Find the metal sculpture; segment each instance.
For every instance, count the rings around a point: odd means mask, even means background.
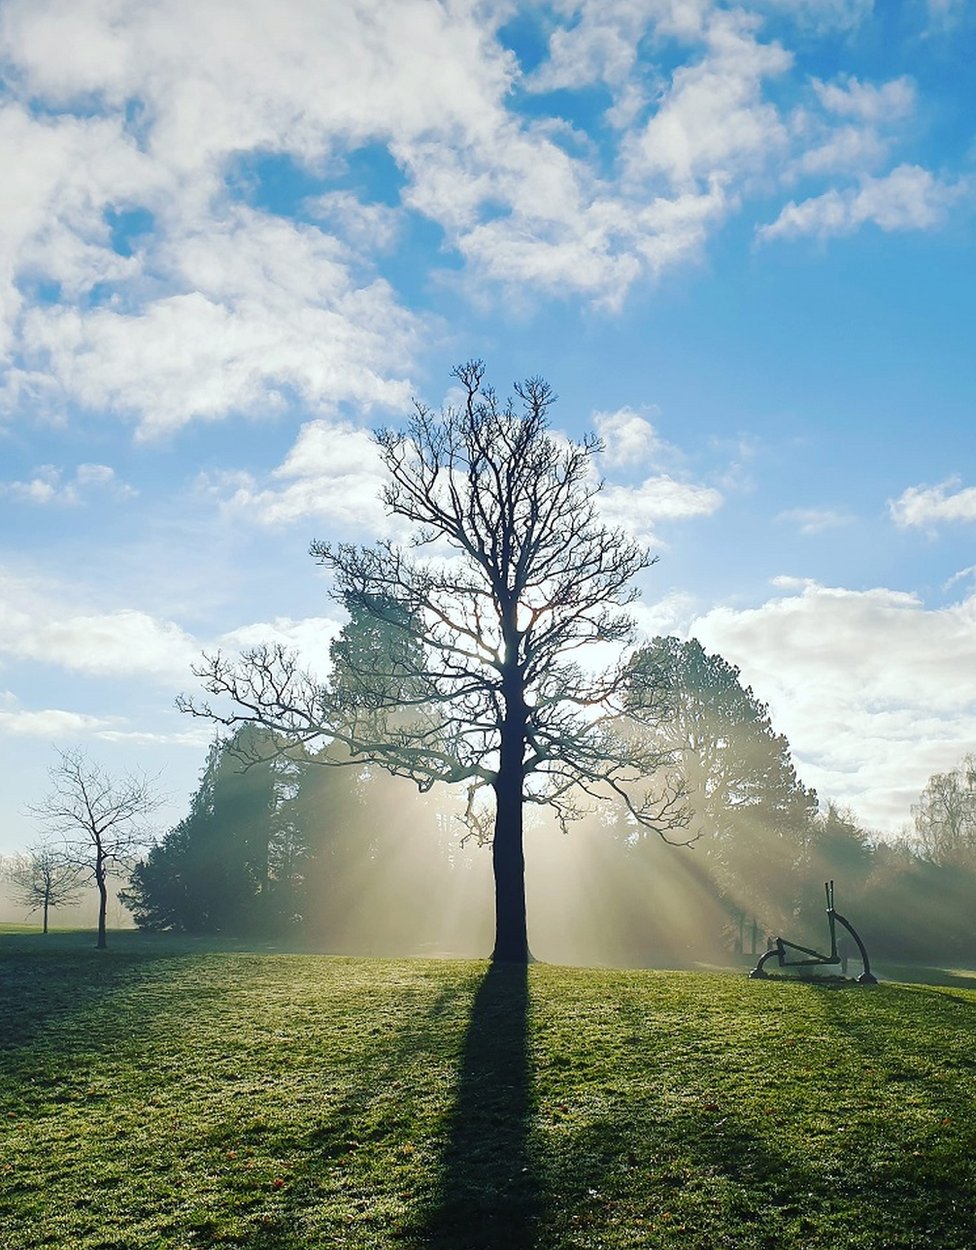
[[[836,928],[838,923],[850,934],[857,946],[863,966],[863,971],[855,980],[861,984],[877,984],[877,979],[871,972],[867,951],[858,933],[847,919],[834,909],[834,882],[825,882],[826,906],[830,937],[830,955],[824,955],[817,951],[785,940],[779,937],[775,939],[775,945],[763,955],[749,975],[754,979],[768,979],[769,975],[764,969],[764,964],[775,957],[780,967],[826,966],[846,964],[846,960],[838,951]],[[798,952],[809,957],[797,959],[787,959],[787,951]]]

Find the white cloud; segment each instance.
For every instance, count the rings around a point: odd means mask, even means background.
[[[345,241],[358,250],[365,252],[386,251],[394,245],[401,230],[403,214],[401,210],[382,203],[363,203],[349,191],[333,191],[306,200],[304,210],[314,217],[336,228]]]
[[[407,383],[389,378],[390,369],[407,364],[420,322],[398,307],[390,286],[379,280],[356,286],[340,245],[320,231],[239,207],[228,219],[167,242],[167,268],[187,290],[152,300],[133,312],[109,306],[86,310],[57,306],[36,306],[24,316],[23,348],[30,367],[55,377],[67,396],[93,410],[108,408],[135,414],[146,437],[172,430],[195,418],[216,418],[230,411],[261,412],[280,406],[289,392],[297,392],[306,403],[329,406],[349,401],[362,407],[402,405],[410,394]]]
[[[847,75],[829,83],[815,78],[811,82],[816,108],[797,108],[791,116],[791,124],[800,152],[786,171],[787,181],[800,177],[842,173],[861,177],[882,166],[900,135],[905,120],[915,112],[918,94],[911,79],[902,77],[877,84],[864,82]]]
[[[716,489],[698,484],[679,482],[666,473],[646,479],[640,486],[630,487],[608,483],[598,497],[598,506],[607,523],[628,530],[644,541],[653,541],[656,523],[660,521],[686,520],[694,517],[710,515],[722,505],[722,496]]]
[[[853,76],[830,83],[815,79],[812,85],[823,107],[830,112],[864,121],[889,123],[909,115],[914,111],[917,101],[917,94],[913,81],[906,76],[891,80],[877,86],[869,83],[863,83]]]
[[[59,709],[30,710],[6,707],[0,709],[0,732],[17,736],[55,740],[89,734],[106,728],[112,724],[111,720]]]
[[[415,0],[391,5],[277,5],[273,20],[263,3],[213,3],[190,10],[172,0],[150,6],[85,0],[73,5],[13,2],[4,7],[3,32],[13,85],[52,108],[83,104],[104,116],[36,118],[15,103],[0,116],[0,151],[11,208],[0,231],[0,316],[6,311],[7,345],[19,347],[27,358],[6,387],[6,406],[17,408],[27,391],[42,392],[55,409],[68,401],[135,414],[149,434],[198,418],[273,407],[283,388],[319,405],[400,403],[418,324],[383,283],[360,273],[357,258],[323,231],[229,208],[223,179],[242,154],[286,152],[303,164],[322,164],[371,139],[415,138],[430,131],[478,132],[508,83],[508,59],[471,15]],[[341,198],[324,201],[341,232],[357,247],[392,232],[389,212]],[[113,249],[106,212],[116,206],[145,208],[154,215],[154,232],[138,255],[123,257]],[[53,303],[25,303],[16,285],[37,278],[58,289]],[[82,300],[97,282],[112,288],[93,311]]]
[[[594,414],[593,421],[596,432],[604,445],[603,460],[608,467],[640,467],[671,448],[660,438],[651,422],[628,406],[612,412],[598,412]]]
[[[963,194],[964,186],[940,181],[930,171],[914,165],[901,165],[882,178],[865,178],[859,187],[840,191],[833,189],[822,195],[798,203],[791,201],[782,211],[776,221],[757,230],[757,237],[762,240],[813,235],[821,238],[852,233],[867,223],[875,224],[884,231],[933,228],[944,220],[949,208]]]
[[[875,0],[752,0],[750,7],[777,13],[801,26],[821,34],[836,30],[853,30],[872,15]]]
[[[636,62],[638,45],[649,29],[657,37],[668,37],[695,42],[702,38],[707,18],[714,8],[713,0],[580,0],[559,5],[566,24],[555,27],[549,38],[548,57],[527,79],[526,85],[531,91],[542,92],[564,88],[575,89],[591,83],[603,83],[626,89]]]
[[[259,622],[240,627],[223,635],[220,640],[221,647],[235,652],[264,644],[279,644],[298,654],[304,667],[319,678],[324,678],[331,669],[330,645],[342,630],[341,622],[329,617],[306,618],[298,620],[279,616],[268,622]]]
[[[52,665],[83,674],[111,676],[150,675],[164,683],[185,680],[198,653],[198,645],[175,623],[156,619],[139,610],[91,611],[70,606],[58,589],[7,576],[0,576],[0,654]]]
[[[168,167],[181,171],[210,171],[216,158],[243,148],[292,151],[308,162],[327,157],[335,137],[359,143],[391,130],[403,138],[448,127],[476,131],[483,125],[483,107],[506,89],[514,68],[511,57],[491,41],[486,8],[456,3],[449,8],[419,0],[360,0],[356,3],[280,3],[271,8],[262,0],[216,0],[188,7],[179,0],[158,0],[151,7],[135,0],[78,0],[70,6],[58,0],[11,0],[5,7],[4,33],[8,47],[32,89],[62,103],[93,96],[116,108],[134,97],[144,102],[152,154]]]
[[[976,578],[976,565],[971,565],[956,572],[943,583],[942,588],[944,591],[949,590],[954,585],[971,578]]]
[[[761,44],[753,34],[754,23],[740,13],[714,13],[706,35],[707,52],[699,63],[677,68],[657,110],[640,135],[627,142],[627,154],[632,177],[664,176],[673,187],[683,190],[717,179],[721,181],[762,168],[786,147],[788,135],[775,106],[763,100],[763,80],[783,73],[791,66],[792,56],[777,44]]]
[[[880,137],[875,128],[852,125],[835,126],[831,125],[825,129],[825,137],[802,152],[795,163],[794,169],[800,175],[811,176],[839,173],[859,174],[880,164],[887,154],[888,144]]]
[[[333,190],[304,204],[328,229],[295,226],[232,208],[224,180],[243,156],[286,153],[311,173],[338,172],[347,153],[369,143],[385,145],[406,176],[401,203],[440,224],[477,290],[500,283],[508,293],[575,291],[606,307],[618,307],[635,281],[697,256],[710,231],[733,207],[724,185],[730,173],[769,148],[778,125],[775,109],[759,100],[759,79],[787,54],[757,43],[744,19],[715,10],[710,0],[620,0],[610,10],[587,2],[579,25],[553,32],[550,80],[585,71],[611,76],[621,89],[616,108],[636,117],[644,97],[633,66],[645,32],[708,44],[704,61],[676,83],[657,115],[677,134],[664,165],[673,172],[684,161],[696,182],[649,195],[645,177],[659,173],[652,134],[633,186],[600,177],[593,149],[557,118],[529,121],[514,115],[508,97],[518,66],[493,35],[506,6],[375,0],[309,6],[296,0],[275,6],[273,21],[261,0],[217,0],[190,10],[173,0],[142,6],[127,0],[10,0],[4,11],[3,37],[22,93],[55,109],[80,102],[104,116],[39,122],[17,106],[6,166],[18,170],[19,152],[32,153],[7,254],[9,330],[26,359],[7,381],[5,404],[16,409],[41,393],[56,411],[68,402],[135,415],[146,434],[236,411],[273,408],[284,389],[320,406],[398,402],[421,328],[361,263],[394,245],[405,211]],[[154,232],[131,258],[113,251],[105,210],[119,205],[152,211]],[[30,273],[61,287],[54,307],[24,305],[16,284]],[[75,306],[98,283],[111,292],[94,311]]]
[[[261,484],[248,474],[238,474],[214,483],[218,493],[226,483],[233,491],[225,497],[226,506],[264,525],[285,525],[313,518],[348,528],[366,530],[373,536],[389,532],[391,523],[378,496],[388,479],[371,433],[346,423],[321,419],[304,424],[284,462]]]
[[[798,508],[780,512],[775,519],[779,521],[795,524],[803,534],[811,535],[834,529],[845,527],[853,522],[855,518],[849,513],[833,509]]]
[[[198,723],[194,728],[181,732],[159,732],[135,730],[101,729],[94,736],[103,741],[139,746],[161,747],[165,746],[188,747],[199,753],[207,748],[214,738],[213,726]]]
[[[925,4],[929,21],[933,30],[940,33],[950,31],[971,14],[971,6],[968,0],[925,0]]]
[[[932,772],[951,766],[976,740],[976,595],[942,611],[926,609],[916,596],[883,588],[855,591],[781,578],[780,595],[754,609],[714,608],[691,623],[690,632],[742,669],[743,677],[770,706],[774,726],[789,737],[804,781],[816,785],[822,796],[851,804],[863,820],[891,833],[909,818],[909,805]]]
[[[709,236],[739,207],[749,187],[795,172],[874,168],[886,146],[872,128],[902,116],[914,98],[907,78],[874,87],[851,78],[817,87],[827,123],[801,138],[809,150],[791,163],[798,138],[766,86],[792,65],[791,52],[761,37],[759,16],[702,0],[565,0],[553,12],[548,57],[525,84],[536,91],[603,81],[614,97],[606,118],[619,128],[609,162],[594,141],[554,116],[528,118],[512,104],[519,66],[495,35],[511,12],[509,4],[415,0],[323,1],[216,0],[189,7],[177,0],[7,0],[1,21],[11,92],[21,97],[0,114],[0,164],[8,171],[8,201],[0,205],[0,319],[16,361],[2,398],[9,409],[83,407],[133,416],[147,436],[235,412],[264,412],[297,397],[319,410],[400,403],[425,328],[369,265],[396,244],[412,210],[438,223],[477,295],[501,286],[507,299],[574,292],[605,308],[618,308],[634,283],[700,258]],[[302,207],[323,226],[297,224],[236,203],[264,157],[286,157],[312,178],[340,175],[349,154],[369,146],[386,149],[404,176],[399,205],[373,203],[346,188],[309,196]],[[877,191],[866,183],[843,213],[894,228],[932,218],[937,191]],[[820,29],[852,26],[865,11],[861,0],[762,1]],[[817,232],[839,216],[835,205],[810,200],[790,205],[766,233]],[[154,225],[129,256],[112,246],[111,213],[134,208],[149,211]],[[676,40],[686,60],[663,82],[648,50]],[[49,116],[32,116],[27,102],[39,102]]]
[[[684,631],[693,614],[694,600],[686,591],[672,591],[660,599],[650,601],[643,599],[632,604],[628,610],[635,621],[639,631],[648,639],[658,636],[676,634]]]
[[[64,480],[62,469],[52,465],[39,466],[30,480],[0,483],[0,495],[6,494],[18,501],[39,504],[79,505],[96,495],[114,497],[118,499],[130,498],[136,494],[135,489],[121,481],[110,466],[89,463],[79,465],[70,479]]]
[[[6,102],[0,109],[0,165],[5,171],[0,197],[0,354],[13,347],[17,318],[24,303],[17,281],[44,278],[57,282],[66,297],[87,293],[96,282],[124,280],[137,274],[138,261],[118,255],[110,246],[110,231],[103,213],[107,206],[127,203],[132,195],[153,194],[159,178],[151,162],[125,134],[120,118],[36,117],[18,103]]]
[[[909,487],[897,499],[889,501],[889,513],[895,524],[902,528],[918,527],[931,528],[942,522],[976,522],[976,486],[953,490],[959,483],[958,478],[952,478],[934,487],[918,486]]]

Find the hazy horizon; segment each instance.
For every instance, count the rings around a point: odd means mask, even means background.
[[[503,395],[517,378],[541,373],[561,397],[552,414],[557,430],[603,437],[604,515],[650,544],[660,561],[640,578],[642,633],[694,637],[739,667],[790,742],[802,781],[854,810],[865,827],[895,836],[925,781],[976,747],[976,464],[974,460],[974,123],[969,87],[976,44],[976,11],[952,0],[720,3],[716,0],[577,0],[553,5],[385,0],[185,5],[9,0],[2,6],[0,136],[7,187],[0,215],[0,324],[3,340],[0,590],[0,854],[18,850],[38,836],[24,809],[44,796],[55,747],[81,747],[110,772],[160,773],[160,833],[185,814],[212,732],[174,710],[175,695],[196,690],[190,666],[201,651],[282,639],[320,662],[343,619],[306,550],[311,539],[369,541],[386,532],[371,428],[402,421],[415,394],[435,406],[450,398],[450,366],[480,356]]]

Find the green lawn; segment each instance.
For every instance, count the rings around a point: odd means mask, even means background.
[[[560,1247],[815,1248],[973,1247],[976,1234],[976,980],[947,973],[941,985],[885,983],[872,990],[783,981],[753,982],[741,974],[579,970],[535,965],[526,974],[471,962],[357,960],[228,948],[134,934],[113,935],[109,952],[96,953],[89,935],[0,936],[0,1118],[0,1246],[117,1250],[211,1246],[285,1250],[309,1247],[547,1250]]]

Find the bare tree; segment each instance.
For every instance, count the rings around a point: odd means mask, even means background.
[[[968,754],[952,771],[931,775],[917,802],[911,808],[917,842],[925,857],[937,864],[976,867],[976,755]]]
[[[334,575],[334,592],[366,635],[342,638],[333,648],[333,675],[325,686],[303,673],[295,656],[279,646],[256,647],[236,659],[209,655],[197,671],[209,693],[234,704],[231,711],[182,699],[183,709],[228,724],[256,720],[290,742],[328,738],[345,748],[344,761],[377,763],[427,789],[436,781],[467,785],[469,826],[492,843],[496,913],[495,960],[528,960],[524,882],[523,803],[549,804],[563,823],[582,814],[593,800],[619,800],[635,824],[666,836],[687,821],[681,793],[649,780],[667,760],[651,730],[652,708],[628,697],[625,664],[594,674],[576,661],[576,653],[594,643],[629,644],[633,625],[623,608],[637,595],[630,582],[653,562],[643,548],[601,522],[594,503],[600,486],[591,461],[601,445],[591,436],[576,444],[550,434],[547,414],[555,398],[548,384],[535,377],[515,387],[517,398],[502,402],[485,380],[481,361],[456,368],[464,402],[437,414],[417,401],[405,432],[384,429],[375,435],[390,479],[382,495],[389,511],[414,526],[411,547],[430,550],[422,559],[387,541],[371,547],[313,542],[310,553]],[[485,791],[494,796],[493,810],[481,803]]]
[[[80,895],[80,872],[77,866],[67,861],[61,850],[47,843],[40,843],[28,848],[26,854],[17,857],[7,869],[5,875],[12,888],[14,900],[28,908],[28,913],[42,910],[42,933],[47,934],[50,909],[76,903]]]
[[[59,752],[59,761],[50,771],[52,790],[41,803],[30,808],[31,814],[42,823],[47,833],[63,840],[62,859],[94,880],[99,897],[97,949],[106,948],[106,918],[108,894],[108,878],[112,871],[131,866],[136,852],[149,841],[148,818],[161,801],[153,792],[150,778],[129,775],[116,782],[80,752]]]

